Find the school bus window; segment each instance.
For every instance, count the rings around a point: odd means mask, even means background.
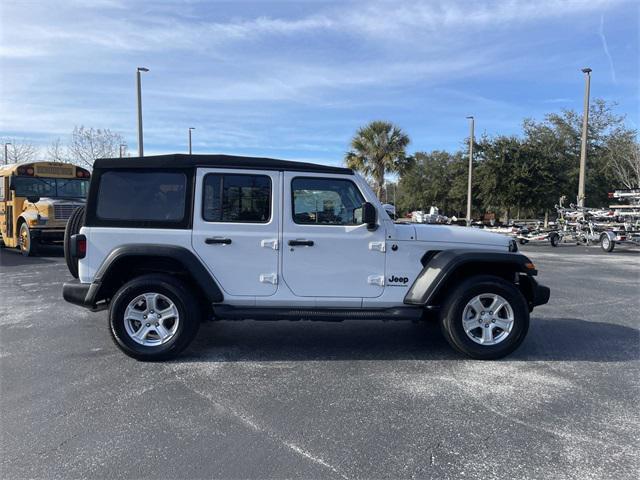
[[[16,196],[26,197],[30,196],[51,197],[76,197],[85,198],[88,190],[88,180],[47,178],[37,177],[19,177],[17,176],[12,178],[12,186]]]

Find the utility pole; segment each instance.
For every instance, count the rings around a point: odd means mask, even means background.
[[[192,153],[192,131],[195,130],[195,127],[189,127],[188,132],[188,143],[189,155],[193,154]]]
[[[126,144],[120,144],[119,147],[119,157],[122,158],[123,158],[123,147],[126,147]]]
[[[470,120],[470,127],[469,150],[468,182],[467,201],[467,209],[466,220],[467,226],[471,226],[471,222],[472,196],[472,179],[473,155],[474,133],[474,116],[467,116],[466,118]]]
[[[4,145],[4,164],[7,165],[8,163],[8,145],[12,145],[12,143],[10,142],[6,142]]]
[[[139,157],[144,157],[143,137],[142,116],[142,107],[141,84],[141,72],[147,72],[150,70],[145,67],[138,67],[136,72],[137,84],[137,102],[138,124],[138,153]]]
[[[592,69],[587,67],[582,69],[582,71],[585,75],[585,84],[584,105],[582,130],[581,149],[580,162],[579,181],[577,202],[579,207],[584,207],[585,203],[585,180],[586,168],[587,146],[588,115],[589,109],[590,80]]]

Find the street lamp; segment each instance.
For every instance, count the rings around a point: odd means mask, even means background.
[[[6,142],[4,145],[4,164],[7,165],[8,163],[8,145],[12,145],[12,143],[10,142]]]
[[[126,144],[122,143],[119,146],[119,157],[122,158],[123,158],[123,147],[126,147]]]
[[[188,141],[189,155],[193,154],[192,153],[192,131],[195,130],[195,127],[189,127],[188,132]]]
[[[138,121],[138,153],[139,157],[145,156],[144,155],[143,141],[142,112],[141,82],[141,72],[147,72],[150,70],[145,67],[138,67],[136,72],[137,82],[137,99]]]
[[[585,201],[585,176],[586,168],[587,146],[588,113],[589,107],[590,81],[592,69],[587,67],[582,69],[582,71],[585,75],[585,85],[584,104],[583,119],[581,144],[580,167],[579,175],[578,198],[577,197],[578,206],[584,207]]]
[[[466,118],[470,120],[470,128],[469,151],[468,178],[467,205],[467,210],[466,219],[467,227],[471,225],[472,191],[472,169],[473,155],[474,133],[474,116],[467,116]]]

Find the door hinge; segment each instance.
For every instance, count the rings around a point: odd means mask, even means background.
[[[377,250],[381,252],[385,252],[386,250],[386,242],[370,242],[369,245],[369,250]]]
[[[259,279],[261,283],[267,283],[275,285],[279,284],[278,283],[278,276],[275,272],[270,274],[260,274],[260,275]]]
[[[278,250],[279,246],[278,240],[276,239],[264,239],[262,240],[261,241],[261,247],[270,248],[274,250]]]
[[[385,286],[384,285],[385,280],[383,275],[372,275],[368,276],[368,284],[381,286]]]

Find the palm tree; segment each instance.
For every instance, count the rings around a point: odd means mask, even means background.
[[[373,179],[376,193],[380,199],[384,186],[386,173],[403,173],[409,166],[411,159],[407,157],[405,149],[410,142],[409,137],[398,127],[389,122],[381,121],[374,121],[359,129],[351,142],[351,150],[345,154],[345,160],[348,167],[361,172],[367,177]]]

